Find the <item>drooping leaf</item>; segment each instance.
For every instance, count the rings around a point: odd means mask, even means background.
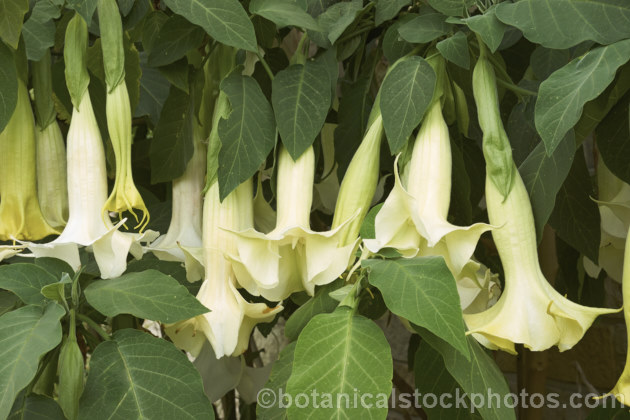
[[[409,259],[397,259],[393,260],[377,259],[364,260],[361,265],[369,268],[369,282],[380,290],[387,306],[393,313],[429,330],[445,341],[467,358],[469,357],[465,334],[465,328],[456,283],[443,258],[434,256]]]
[[[612,81],[618,68],[630,59],[630,39],[606,46],[593,49],[580,58],[575,59],[555,72],[540,85],[535,111],[535,119],[536,127],[544,142],[548,154],[552,153],[568,131],[577,123],[581,115],[584,104],[600,95]]]
[[[337,40],[354,20],[357,14],[363,7],[363,2],[360,0],[352,0],[350,1],[338,2],[325,9],[325,11],[318,16],[317,21],[322,32],[308,31],[309,37],[318,45],[325,48],[328,48],[337,41]]]
[[[383,53],[388,61],[392,63],[409,53],[413,50],[414,45],[402,39],[398,31],[401,26],[413,19],[413,15],[407,14],[397,20],[387,29],[383,38]]]
[[[0,132],[3,131],[14,112],[17,102],[17,98],[18,82],[16,69],[13,58],[13,55],[9,47],[0,42]]]
[[[227,119],[222,119],[219,123],[219,135],[222,146],[219,153],[219,164],[218,173],[220,196],[222,200],[240,184],[252,176],[264,161],[267,155],[275,145],[276,129],[273,110],[257,83],[253,78],[236,74],[232,74],[221,82],[221,89],[228,97],[232,110]]]
[[[597,137],[597,145],[603,159],[607,166],[613,174],[621,179],[626,183],[630,182],[630,169],[628,163],[630,160],[630,131],[629,110],[630,95],[626,95],[607,115],[597,127],[596,131]]]
[[[383,119],[384,127],[392,154],[397,153],[405,143],[415,127],[419,124],[432,98],[436,79],[435,73],[430,64],[420,57],[413,56],[397,64],[386,76],[381,87],[380,107]]]
[[[23,24],[23,20],[24,16],[29,9],[29,4],[28,0],[0,0],[0,39],[10,46],[14,49],[17,49]]]
[[[210,311],[205,307],[183,286],[173,278],[156,270],[151,269],[146,271],[126,274],[118,278],[92,282],[84,291],[88,303],[100,312],[111,317],[121,314],[131,314],[137,317],[168,323],[181,321]]]
[[[526,38],[532,42],[548,48],[563,49],[577,45],[584,41],[590,40],[600,44],[609,44],[630,37],[630,4],[623,0],[523,0],[514,3],[506,2],[499,4],[497,8],[497,16],[502,22],[520,29]]]
[[[203,384],[205,393],[210,401],[217,401],[229,391],[237,387],[242,377],[245,366],[244,360],[233,357],[224,357],[217,359],[213,349],[209,341],[205,341],[199,354],[194,361],[193,364],[200,374]]]
[[[471,335],[466,338],[470,355],[470,361],[465,358],[448,344],[430,332],[424,329],[417,330],[422,338],[442,356],[446,369],[468,395],[477,394],[487,395],[490,389],[493,394],[499,394],[500,400],[497,406],[497,399],[489,399],[480,404],[475,406],[475,410],[479,412],[484,420],[516,420],[515,410],[503,402],[510,391],[504,375],[494,361]],[[507,401],[511,402],[509,395]]]
[[[130,261],[124,274],[142,272],[151,269],[156,270],[175,279],[182,285],[187,288],[192,295],[196,295],[201,285],[201,282],[196,282],[192,283],[187,280],[185,268],[182,263],[175,261],[166,261],[158,259],[149,255],[144,255],[142,259]],[[170,218],[166,221],[170,223]]]
[[[67,7],[78,12],[83,18],[86,22],[89,27],[91,25],[92,17],[96,9],[99,0],[67,0]]]
[[[33,393],[24,396],[24,393],[20,393],[16,399],[7,420],[60,420],[65,419],[63,412],[60,407],[54,399],[50,397]]]
[[[62,336],[62,332],[60,320],[65,313],[64,308],[52,302],[45,306],[28,305],[7,313],[0,317],[0,418],[6,418],[12,407],[17,394],[30,383],[36,374],[40,358],[60,343]]]
[[[198,47],[201,43],[205,35],[204,30],[198,26],[190,24],[186,19],[178,15],[173,15],[164,22],[160,29],[156,39],[152,42],[150,52],[148,58],[148,64],[154,67],[163,66],[172,63],[185,56],[187,52]]]
[[[583,153],[580,148],[575,156],[574,160],[568,175],[556,197],[556,204],[549,221],[550,225],[556,230],[558,236],[592,261],[597,263],[598,259],[600,240],[600,214],[596,203],[590,198],[595,196]]]
[[[137,418],[215,419],[211,403],[204,394],[200,376],[185,355],[171,343],[138,330],[124,329],[116,332],[112,341],[104,342],[97,346],[90,360],[90,370],[84,391],[81,397],[78,419]]]
[[[470,65],[470,58],[468,48],[467,37],[463,32],[459,31],[452,36],[436,43],[436,47],[444,58],[465,69],[469,69]]]
[[[491,52],[495,52],[501,43],[507,26],[496,17],[496,7],[492,7],[483,14],[470,17],[464,20],[467,26],[473,31],[479,34],[486,45],[487,45]]]
[[[73,276],[74,272],[71,266],[66,262],[62,260],[54,258],[46,257],[41,257],[33,260],[34,264],[42,268],[52,275],[58,280],[62,277],[64,273]]]
[[[397,15],[401,8],[410,4],[410,0],[376,0],[375,5],[375,25],[378,26],[384,22],[393,18]]]
[[[391,382],[393,369],[390,347],[382,331],[373,321],[356,314],[349,308],[344,306],[329,314],[321,314],[312,319],[303,330],[296,344],[292,371],[286,387],[286,393],[294,397],[301,393],[310,393],[312,389],[323,388],[332,395],[332,401],[336,403],[338,395],[343,394],[350,396],[359,388],[363,394],[369,393],[375,396],[379,394],[389,395],[392,388]],[[370,407],[360,404],[356,405],[331,404],[331,407],[316,407],[312,404],[298,406],[294,404],[287,409],[289,418],[306,418],[315,417],[324,419],[341,418],[364,418],[368,419],[383,418],[387,415],[387,407],[375,404]]]
[[[467,8],[474,4],[474,0],[429,0],[429,5],[441,13],[450,16],[463,16]]]
[[[147,115],[154,126],[158,124],[162,108],[169,95],[169,89],[170,85],[167,79],[156,69],[148,66],[146,62],[146,54],[142,53],[140,56],[141,60],[142,75],[140,81],[140,94],[139,101],[134,114],[137,117]]]
[[[29,304],[40,305],[45,302],[45,298],[40,292],[43,287],[49,284],[56,283],[59,279],[54,276],[44,269],[32,263],[16,263],[0,266],[0,288],[8,290],[17,295],[24,303]]]
[[[264,390],[258,395],[258,403],[256,409],[256,417],[260,420],[283,420],[287,419],[286,409],[276,402],[275,397],[285,390],[292,371],[296,342],[291,342],[279,353],[279,358],[274,364],[268,381],[265,385]],[[272,390],[268,393],[266,390]]]
[[[283,143],[287,150],[295,161],[313,142],[323,126],[331,103],[330,78],[325,66],[321,62],[308,61],[304,64],[293,65],[277,73],[273,81],[271,98],[277,126]]]
[[[179,177],[185,172],[186,166],[193,154],[194,148],[192,133],[194,120],[191,101],[189,95],[177,88],[172,87],[162,109],[151,143],[150,153],[151,167],[151,183],[165,182]]]
[[[426,8],[424,13],[417,16],[405,24],[401,26],[398,30],[401,37],[408,42],[413,43],[427,43],[439,37],[448,33],[451,29],[452,25],[446,22],[447,16],[435,11],[430,8]]]
[[[319,26],[313,17],[312,17],[302,8],[294,2],[290,0],[252,0],[249,7],[249,12],[261,16],[275,23],[278,28],[289,26],[294,26],[302,29],[320,31]]]
[[[191,22],[200,26],[217,41],[230,46],[256,52],[257,46],[254,28],[245,11],[238,0],[165,0],[166,5],[174,12],[183,16]]]
[[[571,168],[575,151],[575,139],[572,129],[566,136],[551,156],[546,155],[544,143],[540,142],[520,166],[519,171],[530,197],[538,240],[542,239],[542,231],[554,208],[556,197],[566,178]]]
[[[28,59],[34,61],[39,61],[50,47],[54,46],[56,29],[53,19],[60,17],[60,8],[54,4],[49,0],[39,0],[35,5],[28,20],[24,24],[22,30]]]

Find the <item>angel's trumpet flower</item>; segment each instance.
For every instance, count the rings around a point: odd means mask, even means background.
[[[456,279],[456,283],[462,309],[463,313],[475,313],[483,311],[492,306],[499,298],[501,291],[497,283],[498,275],[491,272],[488,268],[471,259],[464,267],[462,271]]]
[[[50,52],[49,50],[40,61],[33,63],[33,80],[37,120],[35,135],[37,147],[37,174],[38,196],[42,212],[45,218],[52,227],[59,228],[65,226],[68,216],[68,199],[66,173],[66,157],[64,141],[57,121],[52,98],[52,82]]]
[[[128,210],[134,217],[141,231],[145,228],[149,221],[149,214],[145,204],[133,181],[131,161],[131,148],[133,143],[130,101],[125,79],[122,23],[117,3],[113,0],[99,0],[98,5],[99,24],[101,31],[102,46],[107,88],[106,111],[107,125],[114,152],[116,167],[115,183],[112,191],[103,208],[103,212],[111,211],[121,213]],[[139,220],[134,208],[143,211],[142,219]]]
[[[235,251],[235,238],[229,231],[244,229],[253,225],[252,198],[252,187],[251,180],[247,180],[220,202],[218,182],[212,183],[205,196],[203,215],[203,258],[206,269],[204,281],[197,295],[200,302],[211,311],[191,319],[166,326],[165,331],[177,346],[188,351],[195,356],[198,355],[206,338],[211,344],[217,358],[227,355],[238,356],[246,350],[250,334],[257,323],[271,321],[277,312],[282,311],[282,306],[270,308],[263,303],[248,303],[236,289],[236,279],[231,262],[225,257],[224,253]]]
[[[251,229],[236,233],[238,254],[232,254],[233,265],[240,285],[253,295],[260,295],[271,301],[280,301],[288,297],[291,293],[304,290],[312,296],[315,286],[330,283],[345,271],[351,254],[355,246],[355,242],[345,245],[340,245],[340,228],[326,232],[315,232],[310,229],[310,214],[312,199],[314,172],[314,153],[311,146],[294,162],[287,150],[283,146],[279,152],[277,182],[277,210],[276,227],[266,235]]]
[[[67,225],[60,236],[52,242],[44,244],[28,244],[29,248],[36,257],[48,256],[64,260],[76,270],[80,267],[78,245],[91,246],[102,277],[107,278],[116,277],[122,274],[126,268],[127,254],[131,251],[136,258],[142,257],[142,248],[137,242],[144,238],[133,234],[122,233],[117,230],[121,223],[114,227],[108,217],[103,218],[101,210],[107,198],[107,180],[105,155],[101,136],[93,110],[87,86],[89,81],[85,60],[88,36],[87,25],[80,15],[76,14],[69,23],[66,33],[66,77],[71,80],[84,79],[83,83],[69,83],[73,106],[73,112],[67,139],[67,171],[69,206],[69,217]],[[143,236],[149,236],[155,232],[146,232]]]
[[[426,113],[414,145],[411,159],[408,165],[407,183],[403,187],[395,164],[395,185],[375,219],[375,239],[364,240],[369,251],[375,252],[386,247],[396,248],[404,257],[413,257],[417,255],[441,255],[456,277],[470,259],[481,234],[491,229],[490,225],[479,223],[464,227],[452,225],[446,220],[450,203],[452,160],[448,128],[442,115],[440,102],[435,100]]]
[[[18,78],[17,105],[7,125],[0,135],[0,240],[37,240],[59,232],[51,227],[42,215],[37,193],[36,176],[36,149],[34,119],[26,86],[22,80]]]
[[[630,343],[630,232],[627,232],[627,237],[625,247],[623,267],[623,275],[622,288],[624,311],[624,316],[627,332],[627,343]],[[608,395],[612,395],[620,402],[626,405],[630,405],[630,347],[627,352],[626,363],[623,371],[616,384],[610,392],[602,397],[602,398]]]
[[[555,345],[562,351],[572,348],[583,336],[598,315],[617,312],[615,309],[593,308],[583,306],[566,299],[549,284],[542,273],[538,259],[536,235],[533,215],[528,193],[512,159],[509,141],[500,118],[494,71],[487,58],[482,53],[473,72],[473,86],[481,127],[483,131],[484,153],[486,160],[486,199],[489,221],[497,227],[491,232],[503,266],[505,276],[503,293],[496,304],[484,312],[473,314],[463,314],[470,333],[487,347],[515,353],[514,343],[521,343],[533,351],[542,351]]]
[[[171,261],[186,261],[186,256],[182,247],[198,248],[202,246],[202,193],[206,168],[206,148],[201,141],[200,126],[196,123],[193,134],[194,148],[193,155],[189,162],[183,175],[172,182],[172,212],[170,225],[167,233],[156,240],[148,247],[159,259]]]

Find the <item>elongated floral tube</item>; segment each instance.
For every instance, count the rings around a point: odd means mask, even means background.
[[[33,63],[33,82],[37,120],[35,134],[37,149],[37,180],[38,196],[42,212],[45,218],[52,227],[59,228],[65,226],[68,216],[68,201],[66,171],[66,152],[63,137],[57,121],[52,98],[52,82],[50,52],[49,49],[40,61]]]
[[[185,321],[165,326],[166,332],[177,346],[188,351],[195,356],[199,354],[206,338],[211,344],[218,359],[226,355],[238,356],[246,350],[249,337],[255,325],[260,322],[269,322],[274,318],[276,313],[282,310],[282,306],[270,308],[263,303],[248,303],[236,289],[236,278],[230,261],[224,257],[224,253],[236,250],[235,238],[228,230],[240,230],[253,225],[252,199],[252,187],[251,180],[247,180],[220,202],[218,182],[212,184],[205,195],[203,217],[203,258],[206,269],[204,281],[197,295],[200,302],[210,309],[210,312]]]
[[[379,112],[370,126],[348,167],[341,184],[333,218],[332,229],[341,228],[339,244],[343,246],[356,241],[362,223],[368,211],[378,184],[379,174],[379,166],[381,139],[384,131],[382,117]]]
[[[442,115],[440,101],[434,101],[427,111],[415,142],[408,168],[406,189],[402,184],[395,164],[395,185],[375,219],[375,239],[364,240],[367,248],[374,252],[386,247],[396,248],[404,257],[413,257],[417,255],[442,255],[450,269],[456,277],[471,258],[479,238],[482,233],[491,229],[490,225],[479,223],[464,227],[452,225],[447,220],[451,191],[452,158],[448,128]]]
[[[7,125],[0,135],[0,240],[37,240],[59,232],[50,226],[42,215],[38,198],[36,181],[36,149],[34,119],[27,90],[23,81],[18,78],[17,105]]]
[[[286,150],[281,147],[278,158],[277,193],[277,211],[276,226],[269,234],[263,234],[252,229],[235,232],[238,252],[230,255],[240,285],[253,295],[260,295],[271,301],[280,301],[288,297],[291,293],[304,290],[312,296],[315,286],[327,284],[333,281],[345,271],[351,254],[355,246],[355,241],[345,246],[340,245],[340,228],[325,232],[313,232],[310,228],[310,218],[314,173],[314,152],[310,146],[295,162]]]
[[[622,290],[624,310],[624,316],[627,332],[627,343],[630,343],[630,231],[626,237],[623,268]],[[616,384],[610,392],[603,396],[612,395],[620,402],[626,405],[630,404],[630,349],[628,349],[626,357],[626,362],[623,370]]]
[[[103,56],[107,86],[106,109],[107,125],[114,152],[116,164],[115,184],[111,193],[103,208],[104,213],[109,211],[121,213],[128,210],[134,217],[141,232],[149,222],[149,214],[145,204],[133,181],[131,162],[131,148],[133,143],[130,102],[125,80],[122,22],[116,0],[99,0],[98,5],[99,25],[101,33]],[[142,210],[143,214],[140,221],[134,209]]]
[[[464,319],[471,333],[486,347],[515,353],[514,343],[521,343],[533,351],[541,351],[556,345],[561,352],[572,348],[583,336],[598,315],[619,312],[615,309],[585,307],[568,300],[555,290],[546,280],[539,265],[534,221],[529,197],[519,173],[514,166],[514,178],[512,190],[505,199],[489,176],[486,177],[486,200],[490,223],[500,227],[491,231],[503,266],[505,275],[503,292],[497,303],[489,309],[481,313],[464,315]]]
[[[198,248],[202,246],[202,193],[206,168],[206,147],[202,144],[201,127],[195,123],[193,134],[194,151],[183,175],[172,181],[172,210],[171,221],[167,233],[156,240],[148,247],[158,258],[170,261],[186,261],[186,257],[181,247],[189,247]]]

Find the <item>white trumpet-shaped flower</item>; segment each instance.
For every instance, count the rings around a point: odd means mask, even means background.
[[[271,321],[277,312],[282,311],[282,305],[271,308],[263,303],[248,303],[236,289],[236,277],[231,262],[225,256],[226,252],[235,251],[235,238],[229,231],[251,227],[253,223],[252,200],[252,187],[251,180],[247,180],[220,202],[218,182],[214,182],[206,192],[203,210],[203,257],[205,268],[205,278],[196,298],[211,311],[191,319],[166,326],[165,331],[177,346],[197,357],[206,339],[210,342],[217,358],[224,356],[237,356],[246,350],[250,334],[257,323]]]
[[[486,177],[486,199],[489,218],[490,222],[498,227],[492,233],[505,273],[504,290],[497,303],[486,311],[474,314],[464,314],[464,319],[470,332],[486,347],[515,353],[514,343],[521,343],[533,351],[542,351],[555,345],[562,351],[572,348],[583,336],[598,315],[618,312],[614,309],[584,307],[565,298],[548,283],[542,273],[538,259],[534,220],[528,194],[515,166],[513,166],[514,176],[513,187],[505,199],[490,178]]]
[[[234,268],[240,285],[253,295],[260,295],[271,301],[280,301],[288,297],[291,293],[304,290],[312,296],[316,285],[325,285],[335,280],[345,271],[351,254],[354,250],[356,241],[341,246],[340,228],[325,232],[315,232],[310,229],[310,215],[312,199],[314,172],[314,152],[310,146],[295,162],[286,150],[281,148],[278,159],[277,190],[277,215],[275,228],[267,235],[251,229],[233,233],[237,236],[237,252],[231,255]]]
[[[456,279],[456,283],[462,309],[464,313],[475,313],[483,311],[492,306],[499,298],[501,291],[497,283],[498,275],[491,272],[488,268],[471,259],[464,267],[460,274]]]
[[[394,165],[395,177],[395,185],[375,219],[375,239],[365,240],[366,247],[373,253],[387,247],[396,249],[405,257],[413,257],[417,255],[442,255],[448,266],[456,277],[470,259],[481,234],[493,228],[486,224],[478,223],[465,227],[453,225],[447,221],[451,193],[452,159],[448,128],[442,115],[440,102],[435,100],[426,113],[415,143],[407,171],[408,175],[406,185],[402,185],[396,164]]]
[[[194,151],[183,175],[172,182],[172,210],[171,221],[167,233],[154,241],[147,249],[151,251],[161,260],[187,262],[185,251],[181,248],[200,248],[202,244],[202,193],[206,168],[206,148],[201,141],[201,126],[195,123],[194,139]],[[200,278],[189,278],[192,282]],[[187,270],[188,274],[197,270]]]

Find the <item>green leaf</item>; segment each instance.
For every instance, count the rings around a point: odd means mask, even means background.
[[[4,290],[0,290],[0,316],[8,312],[13,310],[14,308],[20,304],[20,300],[18,296],[11,292]]]
[[[191,124],[195,123],[192,110],[193,105],[189,95],[172,86],[162,109],[154,134],[149,153],[151,164],[151,180],[153,184],[160,182],[166,182],[179,177],[184,173],[188,162],[193,155],[194,147],[192,134],[193,128]]]
[[[24,16],[29,9],[29,4],[28,0],[0,0],[0,39],[10,46],[14,49],[17,49],[22,28]]]
[[[61,304],[65,300],[66,294],[66,288],[70,293],[70,288],[72,281],[68,274],[64,274],[58,282],[46,285],[41,290],[41,294],[47,298],[47,299],[54,300]],[[69,293],[67,296],[70,297]]]
[[[250,12],[263,17],[275,23],[278,28],[289,26],[294,26],[302,29],[319,31],[320,28],[316,21],[303,9],[294,2],[290,0],[252,0],[249,7]]]
[[[142,53],[140,57],[142,75],[140,81],[140,93],[138,105],[133,116],[138,117],[148,115],[151,121],[154,126],[158,124],[162,108],[169,95],[170,85],[167,79],[161,74],[159,70],[148,66],[146,62],[146,53]]]
[[[503,374],[494,361],[477,342],[471,335],[467,337],[468,350],[470,354],[470,361],[465,358],[448,344],[425,329],[417,329],[423,339],[441,355],[448,371],[468,395],[476,394],[487,395],[489,391],[500,396],[500,403],[495,407],[496,399],[489,399],[479,406],[475,406],[475,410],[479,412],[484,420],[516,420],[514,409],[502,403],[510,391]],[[508,397],[507,401],[513,401]]]
[[[595,196],[582,149],[579,149],[575,156],[574,161],[567,178],[556,196],[556,204],[549,222],[556,231],[559,237],[597,264],[600,244],[600,216],[598,205],[590,198]]]
[[[405,318],[412,323],[428,329],[445,341],[467,358],[469,357],[465,334],[465,328],[455,279],[446,265],[443,258],[431,256],[408,259],[400,259],[390,260],[376,259],[364,260],[361,266],[369,268],[369,282],[380,290],[387,306],[394,314]]]
[[[56,303],[50,303],[46,306],[28,305],[0,316],[0,418],[6,418],[12,407],[17,394],[30,383],[36,374],[41,357],[60,343],[62,336],[62,331],[60,320],[65,314],[65,310]]]
[[[425,8],[426,12],[416,17],[407,23],[401,26],[398,30],[401,37],[408,42],[413,43],[427,43],[441,36],[446,34],[452,29],[452,25],[446,22],[446,16],[429,8]]]
[[[43,268],[31,263],[17,263],[13,264],[5,265],[0,266],[0,288],[8,290],[16,294],[24,303],[29,304],[40,305],[45,303],[45,298],[40,292],[43,287],[49,284],[55,283],[59,280]]]
[[[198,47],[203,40],[205,33],[203,29],[198,26],[190,24],[186,19],[178,15],[173,15],[162,25],[156,39],[152,44],[148,59],[148,64],[154,67],[163,66],[174,62],[185,56],[187,52]]]
[[[287,419],[287,413],[285,408],[276,403],[276,397],[285,390],[292,371],[296,342],[291,342],[279,353],[279,358],[274,364],[269,379],[262,390],[259,394],[256,409],[256,418],[259,420],[283,420]],[[266,391],[271,390],[271,392]]]
[[[328,294],[343,285],[343,280],[339,279],[327,285],[317,288],[315,295],[297,309],[286,322],[284,333],[287,338],[291,341],[295,341],[309,321],[315,316],[322,313],[330,313],[334,311],[339,302]]]
[[[501,43],[507,26],[496,17],[496,7],[492,7],[483,14],[474,16],[463,20],[470,29],[476,33],[478,33],[491,52],[495,52]]]
[[[309,31],[309,35],[316,44],[322,47],[327,48],[337,40],[355,19],[357,14],[363,7],[362,0],[352,0],[336,3],[327,8],[322,14],[318,16],[317,23],[323,32],[317,32]]]
[[[535,223],[538,241],[542,238],[542,231],[553,211],[557,195],[571,168],[575,152],[575,137],[572,129],[550,157],[546,154],[544,145],[541,141],[519,167],[519,171],[530,197]]]
[[[468,48],[467,36],[461,31],[454,34],[454,35],[441,41],[436,44],[437,49],[445,59],[463,68],[468,70],[470,66],[470,56]]]
[[[630,95],[625,95],[623,99],[612,109],[598,126],[596,130],[597,138],[597,146],[602,158],[612,173],[627,183],[630,182],[630,168],[628,164],[630,160],[630,134],[629,107]]]
[[[618,68],[630,59],[630,39],[607,46],[593,49],[580,58],[575,59],[552,74],[548,79],[541,83],[535,109],[535,119],[536,127],[544,142],[548,154],[552,153],[568,131],[577,123],[581,115],[585,103],[599,96],[612,81]]]
[[[7,420],[61,420],[65,419],[63,412],[55,400],[49,397],[32,393],[26,396],[22,392],[16,399],[11,411]]]
[[[412,51],[414,47],[413,44],[407,42],[401,38],[398,29],[403,25],[413,19],[413,15],[407,14],[397,20],[387,29],[383,38],[383,53],[389,62],[393,63],[399,59]]]
[[[375,227],[375,219],[378,213],[382,207],[384,203],[380,203],[370,209],[365,218],[361,226],[359,233],[362,239],[372,239],[376,238]]]
[[[398,153],[407,141],[413,130],[420,122],[432,98],[436,80],[435,71],[422,57],[414,56],[398,63],[394,68],[390,70],[382,84],[381,89],[380,106],[384,127],[392,154]]]
[[[53,19],[59,17],[59,8],[54,5],[50,0],[40,0],[35,5],[30,17],[24,24],[22,30],[28,59],[34,61],[39,61],[50,47],[54,46],[56,29]]]
[[[125,274],[131,273],[142,272],[150,269],[154,269],[161,272],[163,274],[171,276],[187,289],[192,295],[196,295],[201,285],[201,282],[190,283],[186,278],[186,270],[182,263],[175,261],[168,261],[160,260],[150,255],[144,255],[140,261],[135,259],[128,264]]]
[[[530,65],[535,76],[538,80],[542,81],[548,78],[551,74],[565,65],[570,61],[570,52],[567,50],[561,50],[549,49],[538,45],[530,57]]]
[[[393,19],[404,6],[408,6],[411,2],[410,0],[375,0],[375,25],[378,26],[384,22],[388,20]]]
[[[69,264],[62,260],[54,258],[46,257],[41,257],[33,260],[34,264],[41,268],[42,268],[52,275],[57,279],[61,279],[64,273],[66,273],[71,276],[73,276],[74,272],[72,268]]]
[[[159,35],[161,29],[165,22],[169,20],[169,16],[160,10],[156,10],[150,12],[144,20],[142,28],[142,43],[145,53],[150,53]]]
[[[584,41],[590,40],[600,44],[610,44],[630,36],[630,3],[624,0],[522,0],[514,3],[505,2],[498,5],[497,16],[502,22],[520,29],[525,37],[533,43],[542,45],[547,48],[564,49],[577,45]]]
[[[429,5],[441,13],[450,16],[464,16],[466,9],[475,3],[474,0],[429,0]]]
[[[97,346],[90,360],[90,369],[85,388],[80,401],[78,418],[95,420],[117,418],[214,419],[213,407],[204,394],[200,376],[184,354],[171,343],[138,330],[124,329],[116,332],[113,336],[114,340],[104,342]]]
[[[218,175],[221,201],[239,185],[252,176],[264,161],[275,144],[276,138],[276,128],[273,110],[256,81],[252,78],[233,73],[221,82],[220,88],[228,97],[232,110],[227,119],[223,119],[219,121],[218,131],[222,146],[219,153],[219,162]]]
[[[85,290],[87,302],[104,315],[112,317],[121,314],[131,314],[137,317],[168,323],[172,323],[191,318],[210,311],[173,278],[156,270],[151,269],[141,272],[124,274],[120,278],[97,281],[90,284]]]
[[[320,314],[311,320],[300,335],[295,348],[292,372],[287,384],[286,393],[292,396],[295,401],[296,394],[305,393],[309,396],[314,389],[320,392],[330,393],[333,403],[329,407],[323,405],[317,408],[311,403],[302,408],[293,403],[288,409],[288,418],[310,418],[329,419],[338,418],[367,419],[384,418],[387,414],[387,404],[380,406],[373,401],[374,405],[370,408],[362,404],[353,405],[335,404],[346,393],[350,401],[359,388],[362,395],[370,393],[375,400],[378,394],[390,395],[392,387],[393,364],[390,347],[381,329],[372,321],[359,315],[355,315],[349,307],[340,307],[332,314]]]
[[[17,74],[12,52],[4,43],[0,42],[0,132],[2,132],[11,118],[17,103],[17,97],[18,83]]]
[[[224,44],[254,52],[258,52],[254,28],[247,14],[238,0],[165,0],[166,5],[174,12],[183,16],[191,22],[200,26],[215,40]]]
[[[466,394],[458,386],[457,382],[450,374],[446,368],[442,356],[425,341],[421,341],[415,353],[413,369],[415,374],[415,388],[422,395],[449,396],[443,400],[445,404],[438,404],[432,407],[425,405],[421,408],[427,413],[428,418],[433,419],[455,420],[480,419],[479,413],[471,413],[470,406],[470,399],[466,398],[462,400],[465,406],[459,406],[456,401],[457,392],[461,395]]]
[[[68,8],[77,11],[83,18],[86,22],[89,27],[91,24],[92,17],[96,9],[99,0],[67,0],[66,3]]]
[[[322,128],[331,103],[330,78],[326,68],[321,62],[308,61],[304,64],[293,65],[277,73],[273,81],[271,98],[278,130],[284,146],[295,161],[311,145]]]

